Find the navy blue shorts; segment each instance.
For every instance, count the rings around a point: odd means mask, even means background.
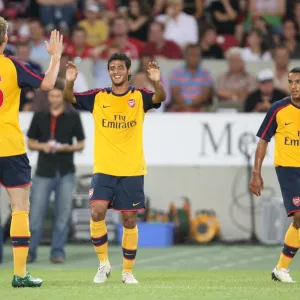
[[[21,155],[12,156],[4,157],[0,157],[0,184],[7,188],[13,188],[25,186],[31,184],[31,167],[26,153]]]
[[[288,216],[293,216],[293,213],[300,211],[300,168],[294,167],[276,167],[276,171],[281,190],[283,199],[283,202]]]
[[[90,203],[98,201],[105,201],[109,202],[108,208],[112,208],[116,210],[125,211],[135,211],[145,209],[144,181],[144,176],[137,176],[119,177],[105,174],[101,173],[95,173],[92,178],[89,193]]]

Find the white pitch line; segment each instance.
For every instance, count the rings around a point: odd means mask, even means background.
[[[168,259],[173,258],[180,257],[186,255],[186,256],[189,255],[197,253],[197,249],[192,250],[194,251],[181,251],[173,254],[156,256],[154,257],[143,259],[137,259],[135,263],[136,264],[142,265],[146,264],[150,262],[154,262]],[[123,266],[123,264],[119,264],[117,265],[113,265],[112,268],[119,268]]]
[[[274,257],[274,254],[266,254],[268,255],[264,255],[251,258],[245,259],[240,260],[235,262],[219,265],[214,266],[208,269],[211,270],[217,270],[225,268],[230,268],[238,265],[245,264],[252,262],[264,260],[265,259]]]

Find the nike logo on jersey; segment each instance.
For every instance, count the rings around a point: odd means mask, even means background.
[[[133,206],[136,206],[141,203],[139,202],[137,203],[133,203]]]
[[[285,122],[285,125],[289,125],[293,123],[294,122],[287,122],[289,123]]]
[[[107,106],[103,105],[103,108],[107,108],[111,106]]]

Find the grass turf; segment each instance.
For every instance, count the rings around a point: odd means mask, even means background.
[[[14,289],[10,287],[9,282],[11,278],[11,271],[0,271],[0,291],[1,299],[26,299],[35,300],[73,299],[80,300],[99,297],[107,299],[120,299],[124,300],[141,299],[149,300],[162,298],[163,299],[201,299],[205,300],[214,299],[264,299],[281,300],[290,298],[292,294],[297,295],[300,290],[300,285],[296,284],[284,284],[270,280],[270,272],[262,271],[233,270],[211,271],[172,271],[138,270],[135,272],[136,278],[140,281],[140,285],[125,285],[120,281],[121,272],[114,270],[112,275],[106,283],[101,285],[93,284],[92,279],[96,270],[73,270],[55,271],[35,270],[33,275],[42,277],[44,282],[41,288],[26,288]],[[293,278],[300,280],[300,271],[293,272]]]
[[[7,300],[14,299],[35,300],[44,300],[69,299],[76,300],[97,298],[119,300],[126,300],[143,299],[148,300],[165,299],[199,299],[203,300],[214,299],[220,300],[227,299],[275,300],[290,299],[292,295],[298,295],[300,288],[300,271],[296,269],[300,262],[298,258],[293,262],[291,276],[299,283],[293,284],[283,284],[271,280],[271,272],[277,259],[281,247],[199,247],[177,247],[166,249],[140,249],[134,273],[140,283],[136,285],[126,285],[121,282],[121,255],[119,247],[111,247],[111,261],[113,265],[112,275],[106,283],[102,285],[93,284],[93,278],[96,272],[97,264],[92,248],[88,246],[76,247],[68,247],[69,259],[65,265],[50,265],[49,260],[49,248],[41,248],[39,261],[29,267],[32,275],[43,278],[44,282],[41,288],[27,288],[13,289],[10,284],[12,277],[12,260],[10,248],[6,248],[5,263],[0,266],[0,299]]]

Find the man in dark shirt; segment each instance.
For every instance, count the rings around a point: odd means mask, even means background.
[[[68,235],[72,206],[72,195],[75,184],[74,152],[81,151],[84,147],[84,133],[80,118],[77,112],[72,110],[68,111],[65,109],[63,95],[63,84],[58,81],[53,90],[48,92],[49,109],[38,112],[34,114],[30,127],[27,134],[28,138],[28,148],[39,152],[36,172],[32,182],[32,186],[30,202],[30,216],[31,240],[29,248],[28,262],[34,262],[37,256],[37,248],[40,242],[43,230],[43,221],[47,211],[50,196],[53,190],[55,193],[55,217],[54,228],[50,258],[53,263],[60,263],[64,262],[65,256],[64,246]],[[73,137],[77,138],[77,142],[73,145]]]
[[[271,104],[288,96],[285,92],[278,89],[274,88],[274,75],[272,71],[268,69],[259,72],[257,77],[258,85],[258,89],[249,94],[245,102],[245,112],[266,112],[270,109]]]

